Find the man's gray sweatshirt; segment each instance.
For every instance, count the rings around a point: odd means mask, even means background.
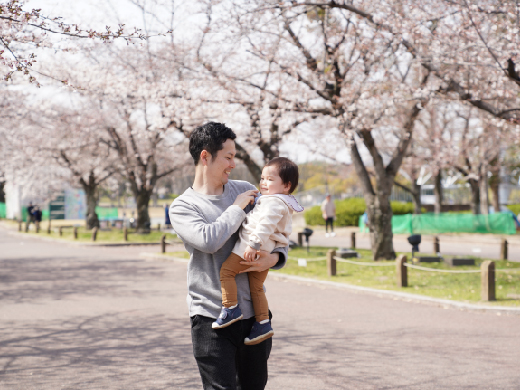
[[[256,188],[248,182],[231,180],[224,187],[223,195],[204,195],[195,191],[190,187],[182,195],[175,199],[170,208],[170,217],[174,230],[182,240],[191,257],[188,266],[188,295],[187,300],[190,316],[200,315],[216,319],[220,313],[222,305],[222,299],[220,279],[220,270],[223,263],[230,254],[238,238],[238,231],[248,212],[253,208],[249,206],[244,210],[233,204],[239,194]],[[253,317],[254,313],[251,300],[247,273],[236,275],[239,304],[245,319]],[[280,260],[272,269],[279,269],[284,266],[287,258],[288,248],[276,248],[274,252],[281,253]]]

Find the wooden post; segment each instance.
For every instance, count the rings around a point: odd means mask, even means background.
[[[47,230],[47,234],[51,234],[51,220],[49,216],[49,220]]]
[[[303,247],[303,240],[304,234],[302,232],[298,232],[298,245],[299,247]]]
[[[18,223],[18,231],[21,232],[22,232],[22,227],[23,223],[24,222],[20,221]]]
[[[355,249],[356,247],[356,234],[355,232],[351,232],[351,249]]]
[[[128,241],[128,232],[127,227],[124,227],[123,230],[123,239],[125,242]]]
[[[36,231],[36,233],[39,233],[40,229],[40,224],[37,220],[35,223]]]
[[[79,228],[75,227],[73,229],[73,238],[76,239],[78,238],[78,229]]]
[[[161,225],[159,222],[157,225],[157,231],[161,231]]]
[[[438,236],[435,236],[434,238],[433,247],[433,251],[435,254],[440,253],[440,241]]]
[[[397,259],[396,260],[396,274],[397,280],[396,278],[397,286],[398,288],[406,287],[408,286],[407,281],[407,267],[403,264],[407,262],[407,257],[404,255],[399,255]]]
[[[61,225],[59,228],[59,236],[61,237],[63,234],[63,228]]]
[[[328,276],[335,276],[336,274],[336,258],[335,260],[336,254],[336,250],[330,249],[327,253],[327,268]]]
[[[165,253],[166,251],[166,236],[164,233],[161,238],[161,253]]]
[[[98,229],[99,228],[95,227],[94,228],[92,231],[92,241],[95,242],[97,238]]]
[[[500,259],[503,260],[507,260],[508,256],[508,244],[506,239],[503,239],[501,243],[500,255]]]
[[[495,263],[492,261],[484,261],[481,265],[481,299],[484,301],[492,301],[496,300],[495,287]]]
[[[25,232],[27,233],[29,230],[29,221],[27,221],[25,225]]]

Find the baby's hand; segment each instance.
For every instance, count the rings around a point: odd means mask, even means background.
[[[244,254],[244,260],[245,260],[250,262],[255,260],[257,255],[258,250],[251,248],[253,247],[248,246],[245,251]]]

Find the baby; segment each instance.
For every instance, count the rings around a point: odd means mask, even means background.
[[[271,253],[276,247],[284,247],[288,245],[291,228],[293,211],[300,212],[304,210],[291,194],[296,188],[298,184],[298,166],[288,158],[279,157],[273,159],[263,168],[260,184],[260,192],[262,196],[257,199],[255,208],[248,214],[239,232],[239,238],[231,254],[223,264],[220,273],[223,306],[220,316],[211,326],[215,329],[224,328],[243,318],[238,302],[235,276],[241,271],[248,269],[249,265],[239,264],[245,260],[249,262],[255,260],[258,251],[265,251]],[[271,337],[274,333],[270,323],[268,305],[263,286],[269,270],[259,272],[248,272],[250,291],[256,320],[249,335],[243,342],[247,345],[255,345]]]

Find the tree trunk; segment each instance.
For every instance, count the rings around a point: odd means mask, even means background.
[[[492,203],[495,213],[500,211],[499,196],[499,190],[500,180],[499,175],[494,173],[491,177],[490,180],[489,184],[491,189],[492,195]]]
[[[489,207],[488,184],[488,170],[487,166],[484,162],[480,169],[479,181],[480,181],[479,185],[480,195],[480,210],[482,214],[487,215],[489,214]]]
[[[6,202],[5,195],[5,181],[0,181],[0,201],[1,203],[5,203]]]
[[[236,151],[236,158],[242,161],[247,167],[251,174],[257,182],[260,182],[262,168],[252,160],[249,154],[240,144],[235,141]]]
[[[390,260],[395,259],[395,253],[393,248],[392,217],[392,210],[390,204],[390,198],[393,181],[395,174],[390,174],[385,178],[378,181],[377,186],[373,186],[367,171],[362,160],[354,140],[350,145],[352,160],[358,177],[364,189],[364,196],[368,218],[368,224],[371,234],[371,242],[374,261],[383,259]]]
[[[442,173],[439,169],[439,174],[435,176],[434,181],[434,192],[435,198],[434,211],[436,214],[440,214],[442,210],[443,194],[442,189],[442,185],[441,181],[442,177]]]
[[[88,183],[81,179],[80,182],[85,192],[87,206],[86,219],[86,225],[87,229],[99,228],[99,220],[95,210],[98,203],[98,185],[92,172],[91,172],[89,176]]]
[[[417,184],[417,180],[413,180],[415,181],[412,184],[412,197],[414,208],[414,214],[420,214],[422,213],[421,206],[422,208],[421,195],[421,185]]]
[[[369,195],[364,197],[365,199],[366,207],[371,235],[371,242],[373,253],[373,260],[379,260],[383,259],[388,260],[393,260],[396,256],[393,247],[392,216],[393,215],[390,203],[390,196],[391,190],[388,192],[378,190],[375,196]]]
[[[143,189],[134,197],[136,198],[137,212],[137,233],[150,233],[150,226],[151,226],[148,207],[149,207],[150,195],[148,191]]]
[[[473,214],[480,214],[480,195],[479,180],[472,178],[471,177],[468,181],[470,186],[471,192],[471,210]]]

